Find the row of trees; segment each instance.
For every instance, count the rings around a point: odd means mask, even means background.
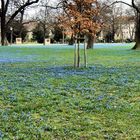
[[[96,0],[60,0],[57,5],[56,7],[49,6],[48,2],[44,1],[40,3],[41,9],[39,14],[36,19],[39,23],[41,27],[42,29],[43,27],[43,35],[44,39],[46,37],[47,29],[51,29],[53,24],[54,25],[58,23],[57,22],[60,24],[62,29],[66,29],[71,31],[72,33],[72,40],[76,40],[78,43],[81,38],[85,38],[88,42],[88,44],[87,48],[91,48],[95,38],[100,32],[103,28],[101,27],[103,26],[105,30],[106,25],[110,25],[111,35],[109,31],[107,31],[106,36],[106,38],[112,37],[111,38],[111,40],[114,40],[114,36],[116,31],[119,27],[115,25],[119,25],[120,21],[118,20],[121,15],[122,15],[122,11],[121,10],[116,8],[115,6],[117,3],[121,3],[127,5],[133,9],[135,13],[136,33],[136,44],[134,48],[132,49],[139,49],[140,47],[140,5],[138,1],[134,0],[132,0],[131,4],[128,4],[122,1],[116,1],[109,5],[104,2],[100,3]],[[23,17],[28,8],[35,4],[39,3],[42,0],[1,0],[1,7],[0,11],[1,23],[1,45],[5,45],[7,41],[6,38],[6,34],[7,34],[10,27],[14,25],[15,19],[16,18],[18,19],[18,23],[21,28],[20,32],[20,36],[23,36],[22,31],[23,33],[22,28],[24,31],[23,24]],[[57,13],[53,14],[51,13],[54,13],[52,9],[57,9]],[[56,20],[56,14],[58,18],[58,21]]]

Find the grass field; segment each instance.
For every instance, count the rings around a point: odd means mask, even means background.
[[[0,139],[5,140],[93,140],[116,140],[140,140],[140,51],[130,51],[131,45],[123,47],[99,48],[88,50],[88,68],[73,69],[73,49],[68,47],[37,47],[0,47]],[[83,50],[81,50],[81,65],[83,62]]]

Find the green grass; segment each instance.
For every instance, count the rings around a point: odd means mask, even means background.
[[[88,50],[88,68],[73,69],[73,49],[67,48],[58,49],[50,48],[0,47],[0,125],[0,139],[7,140],[77,140],[105,140],[123,140],[140,139],[140,61],[140,51],[133,51],[129,49],[132,47],[121,47],[109,49],[100,49]],[[81,59],[81,65],[83,62],[83,55]],[[84,52],[81,49],[81,54]]]

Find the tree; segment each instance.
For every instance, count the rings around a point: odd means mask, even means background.
[[[136,28],[135,37],[136,43],[134,47],[131,49],[140,49],[140,3],[139,6],[136,6],[134,2],[133,1],[133,0],[132,1],[132,5],[133,7],[136,11]]]
[[[31,6],[31,5],[39,2],[39,0],[1,0],[1,16],[0,14],[1,18],[1,43],[2,45],[6,45],[6,35],[8,28],[16,16],[28,7]],[[12,12],[11,10],[12,8]]]
[[[83,37],[89,34],[93,36],[94,37],[99,30],[101,25],[99,20],[97,20],[97,18],[99,14],[99,8],[97,0],[62,0],[63,8],[65,13],[66,14],[61,17],[60,16],[60,21],[63,27],[71,31],[74,37],[75,41],[75,50],[74,63],[74,67],[80,67],[80,40],[84,38]],[[83,61],[86,63],[84,65],[86,66],[87,61]],[[86,59],[86,55],[84,58]],[[87,50],[85,49],[84,49],[85,51]],[[85,55],[87,54],[85,53],[84,53]]]
[[[56,6],[54,3],[52,7],[51,2],[52,1],[47,0],[43,1],[45,0],[40,0],[39,8],[38,9],[40,8],[39,12],[36,15],[36,16],[35,20],[39,23],[40,29],[37,31],[40,31],[41,34],[41,31],[43,35],[40,36],[43,36],[43,42],[44,42],[43,44],[45,45],[45,41],[46,37],[50,37],[52,42],[53,40],[52,31],[56,26],[56,19],[54,18],[56,18],[55,14],[56,16],[56,12],[55,10],[61,7],[59,7],[59,2]]]
[[[54,33],[54,38],[53,39],[57,42],[58,42],[62,41],[63,37],[63,31],[58,25],[57,27],[57,23],[56,26],[54,28],[53,35]]]
[[[136,43],[134,47],[131,49],[140,49],[140,2],[136,1],[137,0],[132,0],[131,3],[132,4],[125,3],[127,2],[120,1],[116,1],[112,4],[118,3],[122,3],[131,7],[135,10],[136,13],[135,18],[136,16],[135,21],[136,28],[135,31],[135,39]]]
[[[129,17],[127,21],[126,22],[128,23],[129,33],[131,42],[133,40],[134,40],[135,27],[133,26],[132,28],[132,23],[134,23],[135,19],[135,13],[131,11],[135,11],[132,9],[133,8],[126,10],[126,13]]]
[[[11,32],[10,27],[8,27],[6,35],[6,37],[8,41],[8,42],[12,41],[11,44],[13,41],[14,43],[17,37],[21,37],[23,40],[24,41],[27,34],[27,30],[26,29],[23,25],[24,24],[21,24],[19,20],[13,20],[12,25],[11,23],[11,27],[13,27],[12,33],[13,31],[12,35],[12,39],[11,36]],[[22,28],[22,33],[21,31]]]
[[[38,42],[39,43],[44,43],[44,38],[48,37],[47,33],[48,34],[45,30],[45,36],[44,33],[44,28],[43,28],[41,23],[39,22],[36,27],[37,28],[33,29],[33,40]]]
[[[116,40],[115,41],[115,36],[118,31],[118,29],[119,31],[123,23],[122,20],[123,22],[122,17],[123,17],[122,6],[111,5],[107,7],[106,8],[106,3],[102,3],[102,4],[101,8],[102,6],[101,14],[104,25],[105,25],[103,29],[105,41],[108,42],[115,42]]]

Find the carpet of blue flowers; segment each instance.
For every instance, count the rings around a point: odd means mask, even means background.
[[[81,68],[75,69],[73,67],[73,56],[74,52],[72,48],[66,46],[61,47],[59,44],[59,47],[24,47],[26,46],[19,47],[15,46],[9,47],[0,47],[0,139],[9,140],[65,140],[90,140],[95,139],[100,140],[105,139],[109,140],[122,139],[140,139],[140,61],[140,51],[134,51],[130,50],[131,46],[132,45],[109,48],[96,48],[92,50],[88,50],[88,67],[86,68],[82,67],[83,59],[83,50],[81,50]]]

